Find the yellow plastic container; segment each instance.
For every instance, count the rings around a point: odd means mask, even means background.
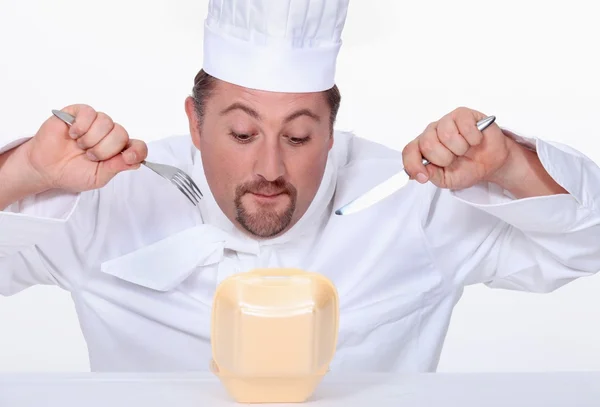
[[[297,269],[258,269],[245,273],[238,273],[224,280],[217,288],[213,302],[211,328],[212,355],[211,370],[221,381],[232,398],[241,403],[286,403],[306,401],[312,394],[323,377],[328,371],[335,352],[339,328],[339,301],[337,291],[332,282],[322,275]]]

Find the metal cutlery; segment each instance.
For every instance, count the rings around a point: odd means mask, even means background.
[[[359,197],[346,204],[335,211],[335,215],[346,215],[358,212],[371,206],[387,197],[402,188],[409,180],[409,175],[404,169],[403,170],[376,186]],[[495,122],[496,118],[495,116],[490,116],[481,120],[477,123],[477,127],[481,132]],[[427,166],[430,162],[423,158],[423,164]]]
[[[178,168],[173,166],[146,161],[145,160],[140,163],[167,180],[176,186],[180,192],[184,194],[191,203],[196,206],[202,198],[203,195],[198,187],[190,176]],[[58,110],[51,110],[54,115],[65,123],[70,126],[74,123],[75,117],[65,112]]]

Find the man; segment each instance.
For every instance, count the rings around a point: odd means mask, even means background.
[[[185,101],[191,137],[172,137],[147,146],[142,141],[130,139],[125,129],[88,105],[72,105],[63,109],[77,118],[70,128],[53,116],[44,122],[34,137],[5,146],[0,157],[0,293],[8,296],[35,284],[56,284],[71,292],[89,352],[91,370],[206,370],[210,359],[210,312],[214,289],[226,277],[258,267],[295,267],[324,274],[335,283],[341,299],[340,335],[331,370],[435,371],[452,310],[466,284],[483,283],[496,287],[543,292],[551,291],[574,279],[595,273],[600,266],[600,168],[572,148],[545,141],[524,139],[493,125],[481,134],[475,123],[486,115],[464,107],[432,123],[400,153],[349,134],[332,131],[341,96],[334,84],[335,64],[348,1],[278,1],[279,8],[260,12],[262,1],[212,1],[205,27],[204,68],[196,77],[193,95]],[[334,210],[401,170],[404,165],[415,181],[377,205],[351,216],[335,216]],[[139,164],[146,159],[179,167],[192,176],[205,196],[197,209],[170,184]],[[423,156],[433,163],[426,167],[420,163]]]

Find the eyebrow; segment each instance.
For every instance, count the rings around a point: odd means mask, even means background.
[[[262,120],[261,116],[258,113],[258,112],[251,108],[243,104],[239,103],[236,102],[221,111],[220,114],[222,116],[236,110],[241,110],[243,111],[250,116],[258,120]]]
[[[320,122],[320,117],[308,109],[301,109],[299,110],[294,112],[288,116],[284,119],[284,123],[287,123],[299,117],[303,116],[307,116],[317,122]]]
[[[262,120],[262,118],[258,112],[250,107],[241,103],[236,102],[221,111],[220,114],[222,116],[227,114],[235,110],[241,110],[250,116],[257,120]],[[287,123],[299,117],[304,116],[310,117],[312,119],[317,122],[320,122],[320,117],[309,109],[304,108],[296,111],[287,116],[284,120],[284,123]]]

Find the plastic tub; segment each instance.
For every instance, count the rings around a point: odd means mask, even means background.
[[[310,397],[323,377],[328,371],[335,352],[339,327],[339,301],[337,291],[331,281],[322,275],[297,269],[270,269],[254,269],[253,271],[233,275],[223,281],[217,288],[213,302],[211,328],[212,355],[211,370],[221,381],[230,395],[237,401],[246,403],[289,402],[302,402]]]

